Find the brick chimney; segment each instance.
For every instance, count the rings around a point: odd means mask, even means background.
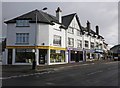
[[[88,35],[90,32],[90,23],[91,22],[87,21],[87,25]]]
[[[62,23],[62,18],[61,20],[62,16],[62,11],[59,6],[56,11],[56,18],[58,19],[59,23]]]
[[[97,24],[96,29],[96,34],[99,35],[99,26]]]

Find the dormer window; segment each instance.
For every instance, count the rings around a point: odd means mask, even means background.
[[[16,20],[16,26],[19,27],[29,27],[30,26],[29,21],[30,20]]]

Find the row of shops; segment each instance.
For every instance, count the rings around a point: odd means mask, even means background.
[[[57,64],[61,64],[70,63],[84,61],[95,60],[99,60],[103,58],[104,54],[103,50],[95,49],[97,50],[93,49],[84,49],[70,48],[64,49],[66,48],[50,47],[43,46],[41,47],[37,47],[36,49],[31,47],[24,48],[20,47],[22,48],[14,47],[16,48],[7,47],[6,51],[5,49],[6,54],[6,58],[4,62],[3,60],[3,63],[8,64],[19,65],[21,64],[28,65],[26,64],[31,65],[33,60],[36,60],[37,64],[38,65],[43,64],[48,65]]]

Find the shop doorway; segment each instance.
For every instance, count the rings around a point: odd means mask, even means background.
[[[80,51],[80,61],[83,61],[83,51]]]
[[[40,49],[39,52],[39,64],[43,64],[47,63],[47,49]]]
[[[12,64],[12,49],[8,49],[8,58],[7,62],[8,64]]]
[[[71,50],[71,61],[75,61],[76,55],[75,56],[75,51]]]

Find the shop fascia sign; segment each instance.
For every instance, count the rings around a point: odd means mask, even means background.
[[[103,52],[103,50],[101,49],[95,49],[95,52]]]
[[[82,50],[81,48],[66,48],[69,50],[79,51],[83,51]]]

